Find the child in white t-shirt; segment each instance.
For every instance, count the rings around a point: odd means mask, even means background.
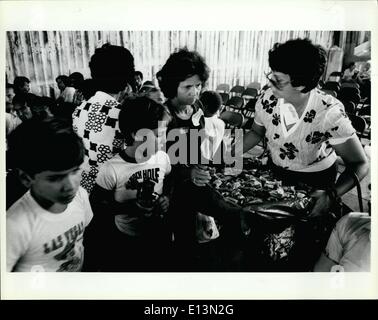
[[[205,124],[204,126],[206,137],[201,145],[201,152],[204,157],[209,160],[213,160],[215,154],[221,145],[225,132],[225,125],[224,121],[219,118],[219,111],[222,105],[222,99],[218,92],[212,91],[206,91],[201,94],[200,100],[202,104],[204,115],[204,120]]]
[[[128,147],[106,162],[101,168],[97,178],[97,183],[90,197],[97,221],[104,221],[104,225],[109,222],[109,216],[113,221],[113,228],[108,229],[111,242],[104,249],[107,253],[103,259],[107,261],[97,261],[98,268],[108,271],[135,271],[158,270],[166,260],[165,255],[171,239],[164,214],[168,211],[169,203],[169,191],[165,186],[166,176],[172,171],[168,155],[160,149],[165,144],[168,115],[164,106],[146,97],[139,97],[125,102],[119,116],[120,130],[125,137]],[[94,231],[94,236],[101,231]]]
[[[83,238],[84,230],[91,220],[92,212],[86,191],[79,186],[81,175],[80,167],[84,158],[84,149],[82,141],[71,128],[70,124],[58,119],[51,119],[43,121],[30,120],[23,123],[14,131],[9,140],[11,158],[19,171],[21,180],[30,189],[7,210],[6,250],[6,257],[7,271],[29,272],[34,271],[81,271],[84,255]]]

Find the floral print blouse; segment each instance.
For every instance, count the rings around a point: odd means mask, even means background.
[[[272,90],[269,89],[260,95],[256,104],[255,123],[266,128],[266,132],[267,144],[270,151],[273,163],[288,170],[296,171],[309,172],[319,171],[327,169],[334,163],[337,158],[336,154],[332,146],[343,143],[353,135],[355,131],[345,111],[342,103],[332,96],[324,93],[317,89],[312,90],[306,107],[302,115],[296,123],[288,129],[285,124],[284,105],[283,99],[277,99],[273,94]]]

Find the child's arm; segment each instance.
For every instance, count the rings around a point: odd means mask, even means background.
[[[120,203],[114,200],[114,192],[111,190],[107,190],[103,188],[96,184],[93,190],[90,195],[89,199],[94,213],[98,217],[113,217],[119,214],[132,214],[138,212],[140,212],[140,208],[136,206],[136,201],[135,199]]]

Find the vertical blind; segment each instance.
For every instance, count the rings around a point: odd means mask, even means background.
[[[244,85],[255,81],[265,84],[264,71],[268,71],[268,52],[275,42],[282,42],[295,38],[310,38],[314,43],[319,44],[328,49],[333,45],[333,31],[8,31],[6,47],[6,73],[7,81],[12,83],[16,76],[27,76],[31,81],[32,92],[40,95],[55,96],[59,93],[54,79],[59,75],[68,75],[73,72],[81,72],[85,78],[90,78],[89,61],[96,48],[105,43],[124,46],[130,50],[134,57],[136,70],[142,71],[145,79],[155,81],[155,76],[170,55],[175,49],[186,46],[190,50],[196,50],[204,57],[211,70],[208,88],[215,89],[218,83],[227,83],[232,86],[237,84]]]

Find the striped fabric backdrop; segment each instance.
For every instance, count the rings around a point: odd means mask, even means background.
[[[144,80],[155,80],[154,76],[160,69],[172,52],[177,48],[186,46],[191,50],[196,50],[205,57],[207,63],[211,69],[211,73],[208,85],[209,89],[215,89],[217,84],[222,83],[246,85],[251,82],[258,81],[263,85],[265,83],[264,72],[268,70],[267,52],[275,42],[283,42],[292,38],[307,37],[328,49],[333,45],[333,31],[112,31],[14,31],[7,33],[6,62],[6,71],[7,81],[12,83],[16,76],[27,76],[31,81],[32,92],[40,95],[57,96],[58,90],[54,79],[59,75],[67,75],[76,71],[81,72],[85,78],[90,78],[89,61],[96,48],[107,42],[128,48],[134,56],[136,69],[142,71],[144,75]]]

